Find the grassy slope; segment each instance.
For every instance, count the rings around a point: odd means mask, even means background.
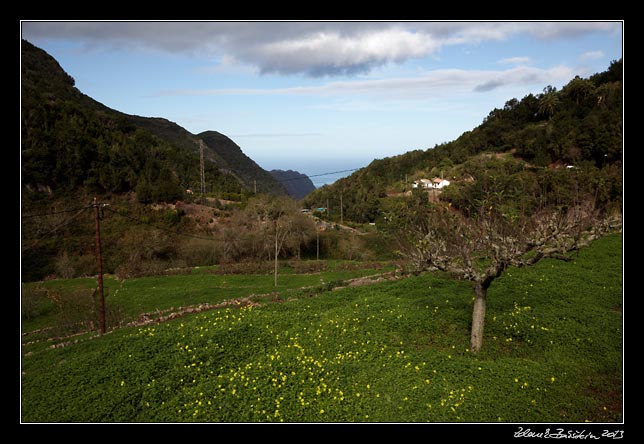
[[[622,271],[621,236],[616,235],[600,240],[578,254],[573,262],[544,261],[529,269],[511,270],[494,283],[490,290],[484,350],[477,357],[467,353],[472,297],[470,285],[433,274],[375,285],[329,292],[280,304],[267,303],[257,308],[216,310],[145,328],[123,328],[103,337],[60,349],[34,349],[34,353],[23,357],[22,421],[149,422],[217,421],[226,422],[280,421],[295,422],[339,421],[412,422],[582,422],[586,420],[606,422],[621,421],[622,329]]]
[[[324,261],[327,265],[325,270],[317,273],[299,273],[285,266],[281,267],[278,276],[278,286],[275,287],[273,274],[213,274],[209,271],[218,267],[198,267],[193,269],[191,274],[184,274],[135,278],[120,281],[109,275],[104,276],[104,292],[107,306],[118,307],[124,322],[134,320],[142,313],[207,303],[216,304],[227,300],[254,295],[263,295],[277,292],[284,299],[301,288],[319,286],[329,283],[365,276],[374,275],[393,270],[393,266],[382,264],[377,268],[362,267],[349,261]],[[96,278],[80,278],[64,280],[53,280],[26,284],[26,288],[47,290],[57,294],[72,294],[74,291],[96,289]],[[29,319],[23,319],[22,332],[28,332],[57,324],[56,315],[53,304],[45,302],[42,315]]]

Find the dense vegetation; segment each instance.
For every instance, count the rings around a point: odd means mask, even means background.
[[[130,116],[109,109],[75,89],[74,82],[49,55],[27,42],[23,42],[22,75],[22,261],[23,279],[27,281],[52,276],[80,276],[95,273],[93,220],[89,210],[76,215],[81,205],[88,205],[96,194],[112,205],[103,222],[106,272],[157,273],[169,268],[237,261],[268,260],[267,247],[258,250],[252,239],[264,238],[261,232],[253,233],[244,209],[255,190],[283,194],[290,180],[275,178],[248,159],[234,142],[213,130],[195,136],[167,119]],[[370,230],[366,236],[328,229],[316,239],[310,230],[302,228],[298,245],[281,251],[282,258],[307,257],[365,259],[391,259],[398,247],[399,232],[426,215],[427,193],[410,190],[410,182],[419,177],[445,176],[453,182],[441,192],[440,199],[467,214],[494,207],[509,215],[532,211],[546,204],[566,204],[583,193],[592,193],[599,207],[620,210],[622,194],[621,141],[621,61],[614,62],[607,71],[585,79],[576,78],[558,92],[548,87],[541,95],[509,100],[503,109],[494,109],[481,125],[456,140],[424,151],[418,150],[387,159],[374,160],[370,166],[310,194],[302,203],[313,208],[330,206],[320,217]],[[204,141],[207,202],[199,200],[199,139]],[[195,218],[189,202],[206,204]],[[575,169],[543,167],[574,163]],[[365,223],[375,222],[377,233]],[[196,195],[184,193],[192,187]]]
[[[496,422],[540,423],[617,422],[622,421],[622,236],[613,234],[574,254],[572,262],[546,260],[529,269],[511,269],[491,287],[487,347],[476,356],[468,352],[471,291],[467,284],[436,273],[364,287],[325,292],[322,287],[309,291],[283,293],[278,304],[264,298],[259,306],[228,307],[186,316],[165,323],[118,329],[102,337],[80,336],[47,342],[37,333],[23,336],[22,379],[22,421],[30,422]],[[187,302],[219,302],[228,291],[231,298],[252,294],[262,282],[270,289],[269,276],[194,275],[192,288],[183,276],[109,281],[108,305],[122,305],[148,312]],[[72,281],[41,284],[51,289],[74,285]],[[38,325],[37,315],[27,325]]]
[[[182,197],[185,190],[191,187],[199,191],[200,183],[199,139],[205,142],[205,171],[206,191],[217,195],[255,190],[255,183],[259,191],[285,194],[285,189],[267,172],[246,156],[234,142],[217,132],[210,132],[194,135],[166,119],[130,116],[108,108],[80,92],[74,85],[74,80],[44,51],[23,40],[21,64],[22,181],[25,191],[45,190],[60,195],[84,188],[96,193],[123,193],[136,190],[141,202],[173,202]]]
[[[458,186],[444,188],[452,194],[446,197],[458,208],[469,212],[487,203],[480,194],[481,189],[496,194],[496,200],[505,205],[514,206],[516,211],[539,205],[540,187],[549,187],[557,194],[565,196],[573,193],[564,166],[575,166],[578,177],[575,183],[589,182],[599,184],[603,201],[621,202],[622,118],[622,60],[612,62],[608,70],[584,79],[576,77],[560,90],[548,86],[538,95],[529,94],[521,100],[515,99],[508,100],[503,107],[492,110],[479,126],[463,134],[457,139],[426,150],[417,150],[389,158],[374,160],[370,165],[335,183],[321,188],[306,198],[305,205],[315,208],[323,205],[330,199],[337,203],[342,194],[344,219],[362,223],[384,220],[383,209],[401,202],[391,202],[390,196],[410,191],[413,180],[422,178],[445,177]],[[517,196],[524,198],[517,202]]]
[[[281,170],[271,170],[270,174],[284,186],[290,196],[299,201],[317,188],[315,186],[309,177],[296,171],[288,170],[287,171]]]
[[[361,235],[330,229],[316,233],[316,226],[313,219],[301,213],[296,205],[288,199],[265,195],[246,197],[240,202],[214,200],[208,205],[182,201],[172,204],[141,205],[133,194],[113,195],[106,201],[110,204],[101,211],[101,235],[103,272],[127,277],[165,273],[168,269],[221,264],[246,263],[249,268],[274,259],[274,225],[267,220],[272,204],[282,202],[288,214],[283,221],[289,224],[286,231],[280,233],[281,247],[278,255],[280,260],[297,259],[393,259],[391,249],[374,233]],[[21,277],[24,282],[53,278],[67,278],[96,275],[95,234],[95,211],[89,205],[92,201],[92,195],[79,192],[65,198],[40,204],[41,211],[23,215],[21,231],[22,238]],[[23,195],[23,201],[39,195]]]
[[[325,259],[391,260],[403,233],[426,218],[435,201],[466,216],[494,213],[510,221],[545,207],[565,209],[584,198],[607,212],[622,212],[622,123],[621,60],[589,79],[574,79],[560,91],[547,87],[542,94],[508,101],[503,109],[494,109],[481,125],[452,142],[380,161],[312,194],[304,203],[313,208],[330,206],[318,216],[360,228],[360,232],[335,223],[323,223],[300,212],[294,201],[275,196],[285,189],[247,157],[229,138],[214,131],[193,135],[168,120],[122,115],[81,94],[51,56],[23,41],[22,78],[22,362],[22,420],[28,422],[357,422],[619,422],[622,418],[622,240],[619,234],[607,236],[561,262],[546,259],[529,269],[510,268],[491,285],[485,347],[475,356],[468,348],[472,300],[471,286],[446,274],[426,274],[367,287],[329,291],[337,279],[374,272],[375,261],[356,272],[329,264]],[[100,211],[109,328],[171,311],[174,307],[245,298],[244,303],[206,311],[159,324],[118,328],[103,337],[89,334],[56,339],[94,326],[85,315],[95,316],[94,278],[68,279],[95,275],[95,213],[89,204],[96,195],[109,204]],[[439,193],[408,189],[413,178],[447,176],[453,183]],[[199,183],[199,139],[205,143],[207,199],[184,192]],[[274,263],[281,281],[270,275]]]
[[[74,80],[46,52],[22,40],[21,75],[21,140],[22,278],[27,281],[56,275],[68,277],[95,273],[93,254],[93,224],[88,206],[95,195],[120,213],[107,213],[103,233],[106,250],[106,271],[114,273],[119,266],[123,269],[138,261],[138,271],[156,272],[174,266],[190,263],[200,257],[204,266],[222,258],[215,247],[208,253],[191,254],[191,249],[200,236],[213,235],[206,228],[218,217],[226,217],[232,205],[241,206],[256,193],[287,194],[284,186],[245,155],[233,141],[218,132],[210,131],[194,135],[166,119],[130,116],[108,108],[80,92],[74,85]],[[175,201],[198,201],[210,206],[205,222],[183,217],[186,211],[174,208]],[[201,201],[200,140],[204,143],[204,170],[206,201]],[[122,215],[117,222],[113,220],[115,214]],[[206,248],[197,246],[199,253]]]

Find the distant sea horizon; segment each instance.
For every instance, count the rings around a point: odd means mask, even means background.
[[[273,160],[269,162],[264,162],[260,164],[265,170],[269,171],[277,169],[287,171],[289,170],[296,171],[309,177],[316,188],[331,184],[340,179],[348,176],[357,170],[367,166],[373,159],[368,160],[364,159],[338,159],[308,160],[298,162],[297,160],[280,162]]]
[[[303,174],[306,174],[310,179],[313,183],[316,188],[319,188],[325,185],[329,185],[340,179],[351,175],[357,169],[351,168],[347,168],[339,170],[333,172],[329,171],[318,172],[309,170],[310,171],[299,171]]]

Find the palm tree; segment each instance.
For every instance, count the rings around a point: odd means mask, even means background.
[[[556,88],[549,86],[543,89],[544,93],[540,95],[539,102],[538,112],[543,115],[547,116],[550,121],[554,113],[555,108],[559,102],[558,93],[557,95]]]

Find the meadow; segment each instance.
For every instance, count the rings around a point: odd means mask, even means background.
[[[483,351],[475,355],[468,350],[473,296],[471,285],[436,272],[364,286],[331,290],[330,282],[373,273],[370,269],[347,271],[333,270],[281,278],[282,288],[272,288],[272,276],[218,276],[201,273],[107,282],[109,303],[118,303],[129,318],[152,307],[164,309],[183,301],[187,304],[212,302],[270,292],[275,297],[258,299],[258,304],[209,310],[158,324],[117,328],[105,335],[85,335],[76,343],[56,348],[51,342],[24,336],[21,354],[21,418],[23,422],[218,422],[249,423],[262,422],[315,423],[319,422],[570,423],[589,421],[611,423],[622,421],[623,325],[622,236],[612,234],[573,254],[570,262],[544,260],[529,269],[510,269],[490,287]],[[22,323],[23,333],[51,322],[52,314],[47,312]],[[39,284],[64,286],[91,285],[91,280]]]

